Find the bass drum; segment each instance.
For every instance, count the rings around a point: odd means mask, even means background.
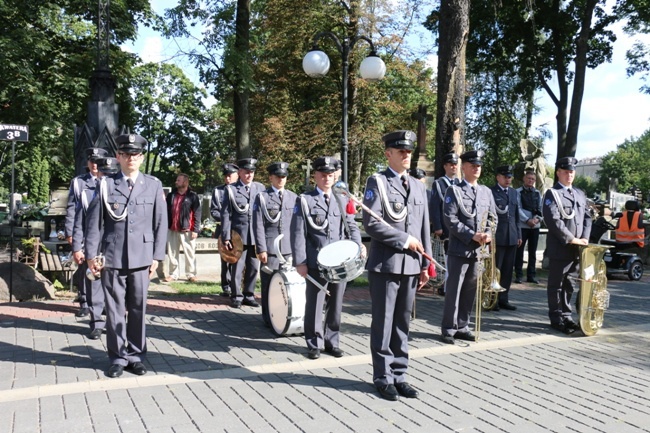
[[[268,310],[271,326],[274,332],[279,336],[286,335],[299,334],[304,332],[304,318],[306,298],[306,286],[305,279],[300,276],[294,269],[275,271],[271,277],[268,294]]]

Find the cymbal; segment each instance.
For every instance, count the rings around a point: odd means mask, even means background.
[[[232,230],[231,231],[230,241],[233,247],[233,250],[228,250],[224,245],[221,237],[218,238],[218,250],[223,260],[228,263],[233,264],[237,262],[242,255],[243,251],[243,243],[240,235],[236,231]]]

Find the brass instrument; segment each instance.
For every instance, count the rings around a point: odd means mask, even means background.
[[[499,285],[500,275],[500,270],[496,268],[496,248],[495,241],[497,224],[496,223],[496,215],[487,212],[482,221],[480,229],[482,234],[488,227],[490,230],[491,242],[481,246],[477,254],[478,264],[478,269],[476,309],[475,330],[476,340],[478,341],[480,333],[481,312],[483,308],[487,310],[494,308],[498,301],[498,293],[506,290]]]
[[[609,293],[607,289],[606,265],[603,259],[605,253],[609,246],[597,244],[588,244],[590,245],[580,247],[580,291],[577,302],[577,308],[579,316],[579,322],[581,329],[586,336],[590,336],[595,334],[602,327],[604,318],[604,312],[609,306]]]
[[[243,251],[243,242],[240,235],[235,230],[231,230],[230,242],[233,248],[231,250],[227,249],[223,242],[221,237],[218,238],[218,250],[220,255],[222,259],[228,263],[232,264],[236,263],[242,255]]]
[[[102,253],[98,253],[100,254],[91,260],[94,265],[95,271],[94,273],[89,266],[86,270],[86,276],[89,280],[94,281],[101,278],[101,271],[105,265],[105,259]]]

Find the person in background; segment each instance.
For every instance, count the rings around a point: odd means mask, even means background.
[[[257,257],[261,264],[268,267],[272,271],[280,269],[281,262],[280,257],[291,264],[291,244],[294,233],[291,229],[291,221],[293,217],[293,210],[298,196],[291,191],[285,189],[288,173],[288,162],[275,162],[267,167],[271,186],[256,196],[253,211],[253,226],[256,242],[256,251]],[[267,327],[271,325],[268,302],[269,285],[272,275],[263,271],[260,276],[261,282],[261,294],[262,316]],[[283,235],[279,243],[280,251],[275,250],[275,241],[279,235]]]
[[[498,303],[491,309],[495,311],[503,310],[516,310],[516,307],[509,302],[509,293],[512,280],[514,263],[517,249],[521,242],[521,232],[517,223],[519,215],[517,193],[511,186],[514,166],[504,165],[496,168],[496,177],[497,183],[491,188],[496,206],[497,228],[493,246],[496,245],[495,258],[495,267],[500,270],[499,285],[506,290],[498,293]]]
[[[224,184],[215,187],[212,194],[210,209],[210,214],[217,224],[212,238],[220,239],[222,230],[221,218],[221,212],[226,194],[225,187],[238,181],[238,172],[239,168],[234,164],[230,163],[226,163],[222,165],[222,173]],[[230,285],[231,279],[232,265],[226,261],[221,256],[221,274],[220,278],[222,290],[221,296],[230,297],[231,295]]]
[[[616,245],[618,249],[625,249],[637,247],[642,249],[645,244],[645,231],[642,214],[637,200],[630,200],[625,203],[625,211],[618,221],[615,229],[616,241]]]
[[[577,163],[577,159],[573,157],[561,157],[556,162],[556,169],[557,183],[545,193],[542,211],[543,217],[548,229],[547,242],[547,250],[549,258],[549,273],[547,286],[548,306],[549,310],[548,314],[552,328],[569,335],[579,329],[579,325],[573,321],[572,316],[571,298],[575,289],[578,273],[580,250],[579,246],[587,246],[590,234],[592,221],[585,194],[572,186],[575,176],[575,167]]]
[[[433,182],[429,202],[429,215],[432,234],[444,241],[444,250],[447,254],[449,243],[448,244],[449,230],[444,224],[443,208],[446,191],[449,186],[458,184],[459,180],[457,177],[458,159],[458,155],[452,152],[443,156],[443,167],[445,171],[445,175],[440,177]],[[439,295],[444,296],[446,281],[438,290]],[[445,281],[448,277],[448,273],[445,273]]]
[[[72,245],[73,258],[79,266],[75,276],[77,280],[80,308],[76,315],[78,317],[90,316],[90,331],[89,338],[94,340],[99,339],[105,327],[105,321],[102,316],[104,308],[104,294],[101,281],[92,281],[86,277],[87,264],[84,252],[84,242],[87,224],[87,210],[98,191],[98,185],[104,173],[99,170],[98,165],[109,153],[104,149],[95,147],[86,149],[87,163],[87,173],[76,177],[72,180],[69,192],[65,226],[67,241]]]
[[[523,180],[523,186],[517,189],[519,205],[519,226],[521,231],[522,243],[518,248],[515,260],[515,283],[522,284],[523,272],[523,259],[526,246],[528,244],[527,282],[540,284],[536,277],[536,255],[542,218],[542,199],[541,194],[535,187],[536,179],[536,175],[534,171],[526,171]]]
[[[169,227],[167,238],[167,255],[169,259],[169,274],[165,279],[166,283],[179,279],[179,270],[180,248],[182,247],[185,260],[185,273],[189,282],[195,282],[197,273],[195,253],[196,241],[201,228],[201,204],[198,194],[189,187],[189,175],[180,172],[177,177],[174,189],[166,196],[167,212]]]
[[[408,339],[411,315],[416,291],[428,281],[429,260],[424,257],[423,252],[431,256],[430,228],[425,186],[408,175],[416,133],[406,130],[400,130],[382,136],[388,168],[367,178],[363,204],[383,220],[376,219],[365,207],[363,213],[363,223],[366,233],[372,238],[367,265],[372,315],[370,345],[373,367],[373,382],[382,398],[391,401],[397,400],[399,395],[406,398],[418,398],[419,392],[407,382],[408,357]]]
[[[257,160],[253,158],[244,158],[237,162],[239,179],[236,183],[226,186],[226,192],[221,213],[222,229],[221,237],[226,249],[231,250],[235,247],[231,241],[231,231],[234,231],[240,235],[243,246],[242,254],[238,261],[232,265],[231,286],[231,306],[238,309],[243,305],[254,307],[259,307],[254,294],[256,282],[259,271],[259,262],[255,253],[255,239],[252,224],[254,198],[265,189],[264,185],[254,181]]]

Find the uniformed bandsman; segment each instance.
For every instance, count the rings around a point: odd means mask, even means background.
[[[77,317],[84,317],[90,315],[90,339],[99,339],[105,327],[105,321],[102,316],[104,308],[104,292],[100,281],[92,281],[86,278],[87,266],[83,249],[87,220],[87,213],[88,207],[97,193],[97,186],[104,173],[98,169],[99,164],[108,154],[106,149],[93,147],[86,150],[88,172],[73,179],[70,186],[66,217],[65,230],[68,241],[72,246],[73,258],[79,266],[74,275],[77,281],[80,309],[76,314]]]
[[[232,249],[231,236],[231,231],[235,231],[240,235],[243,245],[243,253],[237,262],[233,264],[230,287],[231,291],[231,304],[233,308],[240,308],[242,304],[253,307],[259,307],[254,295],[255,286],[259,271],[259,261],[256,256],[255,249],[255,240],[252,221],[253,217],[253,206],[255,197],[265,189],[264,185],[253,180],[255,173],[257,160],[253,158],[244,158],[237,162],[239,180],[233,184],[226,186],[226,196],[221,214],[222,226],[222,240],[227,249]]]
[[[572,186],[575,176],[575,167],[577,163],[577,159],[573,157],[564,157],[556,160],[556,167],[557,183],[545,192],[542,213],[548,229],[547,242],[547,250],[549,258],[549,273],[547,287],[550,327],[566,334],[571,334],[580,327],[572,320],[572,308],[570,304],[578,275],[580,245],[588,245],[592,222],[585,194]]]
[[[267,167],[271,186],[256,196],[253,212],[253,221],[256,243],[256,254],[261,264],[274,271],[279,269],[282,262],[292,263],[291,252],[291,241],[294,235],[290,227],[297,195],[291,191],[285,189],[288,173],[288,162],[275,162]],[[261,294],[262,314],[265,325],[271,325],[268,307],[268,294],[271,275],[263,271],[260,276],[261,282]],[[280,251],[275,250],[275,240],[279,235],[283,235],[279,243]]]
[[[210,209],[211,216],[216,221],[216,226],[213,238],[218,239],[221,235],[222,231],[221,216],[221,211],[223,207],[223,202],[226,195],[225,187],[238,181],[238,172],[239,168],[234,164],[230,163],[226,163],[222,165],[222,175],[224,180],[224,184],[215,187],[212,194]],[[222,290],[222,296],[231,297],[231,292],[230,288],[232,265],[221,257],[221,274],[220,278]]]
[[[499,292],[497,304],[491,309],[497,312],[501,309],[510,310],[516,310],[516,307],[509,302],[509,293],[512,280],[513,270],[517,248],[521,243],[521,232],[518,224],[519,206],[516,192],[511,186],[514,166],[508,165],[503,165],[496,168],[496,177],[497,183],[491,188],[495,203],[498,223],[496,233],[496,237],[493,241],[496,246],[495,254],[496,268],[500,270],[500,277],[499,284],[505,291]]]
[[[373,382],[382,398],[392,401],[398,400],[398,395],[408,398],[417,398],[420,393],[407,382],[408,354],[408,338],[410,321],[416,290],[427,283],[429,262],[421,253],[431,254],[431,244],[426,191],[425,185],[407,175],[416,136],[413,131],[399,130],[383,136],[388,168],[371,176],[367,181],[364,198],[364,205],[384,220],[377,219],[364,209],[363,220],[365,231],[371,238],[367,267],[372,307],[372,317],[370,343],[373,366]]]
[[[146,302],[150,279],[165,256],[167,228],[167,210],[161,182],[155,177],[139,172],[147,142],[143,137],[135,134],[127,134],[116,137],[117,159],[121,168],[120,173],[104,177],[100,185],[100,190],[88,209],[88,233],[86,237],[86,255],[90,259],[102,253],[104,265],[101,277],[106,296],[107,332],[107,347],[111,365],[107,373],[109,377],[120,377],[125,369],[139,376],[147,373],[144,363],[147,350],[145,326]],[[93,259],[89,263],[90,271],[97,274],[101,271],[98,261]]]
[[[337,174],[341,167],[340,161],[333,157],[327,156],[317,158],[312,165],[316,187],[313,191],[301,195],[296,201],[292,223],[292,231],[294,235],[292,243],[292,253],[296,271],[303,277],[309,275],[327,288],[330,293],[326,300],[326,294],[310,281],[306,280],[306,299],[304,323],[304,333],[308,350],[308,359],[318,359],[322,350],[336,357],[344,356],[340,344],[340,327],[343,297],[347,283],[328,283],[320,274],[317,263],[318,253],[323,247],[340,240],[349,239],[361,245],[360,231],[352,215],[348,215],[341,207],[332,190]]]
[[[448,243],[449,231],[444,224],[443,209],[444,199],[447,188],[451,185],[456,185],[459,181],[457,177],[458,155],[452,152],[447,154],[442,157],[445,174],[434,181],[431,189],[429,201],[429,215],[432,234],[444,240],[444,250],[446,255],[448,248]],[[438,295],[445,296],[445,285],[443,284],[438,290]],[[448,274],[444,274],[446,279]]]
[[[489,188],[477,183],[481,173],[483,150],[472,150],[461,154],[463,179],[458,185],[451,185],[447,190],[444,201],[444,223],[449,231],[449,243],[447,267],[448,276],[441,329],[443,343],[454,344],[456,339],[475,342],[475,336],[469,329],[471,311],[477,291],[478,265],[477,254],[481,246],[491,242],[490,224],[487,220],[496,213],[493,195]]]

